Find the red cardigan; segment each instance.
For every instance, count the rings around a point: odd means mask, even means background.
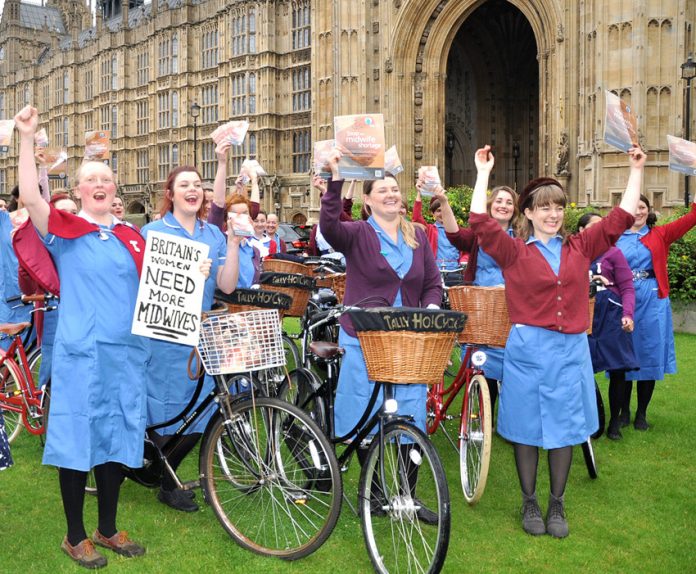
[[[690,212],[670,223],[652,228],[645,236],[641,238],[641,242],[648,248],[651,253],[654,270],[658,285],[658,298],[665,298],[669,296],[670,289],[667,268],[667,261],[670,245],[680,238],[696,225],[696,203],[692,204]]]
[[[416,200],[413,205],[412,216],[412,220],[414,223],[418,223],[424,226],[425,228],[427,238],[434,256],[437,257],[438,247],[438,230],[435,224],[427,223],[423,217],[422,212],[422,201]]]
[[[539,327],[568,334],[582,333],[589,328],[589,299],[588,270],[592,261],[608,250],[634,221],[633,215],[618,207],[612,210],[602,221],[580,233],[570,236],[562,246],[561,261],[558,277],[553,271],[539,249],[532,244],[526,244],[522,239],[510,237],[495,220],[487,214],[471,213],[469,221],[478,238],[480,246],[496,261],[503,271],[506,287],[506,299],[511,322]]]

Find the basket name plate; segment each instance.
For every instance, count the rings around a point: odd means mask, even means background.
[[[270,285],[288,287],[297,287],[310,290],[314,288],[315,282],[313,278],[298,274],[274,273],[262,273],[260,279],[260,283],[264,285]]]
[[[292,298],[286,294],[276,291],[268,291],[253,289],[236,289],[234,292],[228,295],[216,292],[216,297],[221,300],[232,304],[281,309],[288,309],[292,302]]]
[[[401,331],[428,332],[458,332],[463,329],[466,321],[466,315],[462,313],[444,310],[430,310],[405,308],[391,309],[383,309],[376,308],[358,311],[351,311],[350,314],[356,331]]]

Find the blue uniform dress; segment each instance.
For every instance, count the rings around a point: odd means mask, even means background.
[[[516,443],[553,449],[582,443],[598,428],[598,421],[593,372],[586,333],[566,334],[534,326],[515,324],[511,329],[504,355],[503,382],[501,389],[497,432],[506,439]],[[532,237],[528,242],[537,246],[556,275],[560,272],[562,239],[557,236],[546,245]]]
[[[9,443],[4,424],[4,420],[1,409],[0,412],[0,471],[10,467],[13,463]]]
[[[93,232],[75,239],[64,239],[51,234],[45,236],[44,241],[56,264],[61,284],[61,309],[54,343],[52,373],[52,390],[47,439],[43,457],[43,464],[84,471],[106,462],[118,462],[131,467],[142,467],[146,409],[146,370],[149,359],[149,344],[148,339],[130,334],[139,281],[135,262],[123,243],[111,231],[111,227],[100,226],[101,232]]]
[[[438,233],[438,242],[436,258],[436,263],[439,269],[449,270],[456,269],[459,265],[459,259],[460,253],[458,249],[452,245],[447,237],[443,224],[439,223],[435,223]]]
[[[504,285],[504,278],[501,269],[492,257],[479,247],[477,257],[477,263],[475,276],[473,285],[490,287]],[[503,370],[504,348],[482,346],[477,346],[478,349],[485,351],[487,357],[486,362],[483,366],[484,373],[487,378],[498,380],[502,380]],[[466,350],[463,347],[461,357],[463,361]],[[508,228],[508,234],[513,237],[513,230]]]
[[[249,288],[253,285],[256,271],[253,260],[254,254],[254,248],[247,240],[243,240],[239,247],[239,271],[237,287],[242,288]]]
[[[13,229],[9,213],[5,211],[0,211],[0,251],[1,259],[0,264],[2,275],[0,282],[0,323],[17,323],[30,321],[31,306],[20,304],[22,302],[6,303],[7,299],[21,294],[18,283],[18,261],[11,242],[11,233]],[[0,348],[7,349],[12,339],[8,337],[0,338]]]
[[[658,298],[658,289],[657,280],[653,277],[644,279],[638,278],[634,281],[636,304],[634,319],[633,346],[641,369],[627,372],[626,376],[627,380],[662,380],[665,374],[676,373],[676,360],[670,298]],[[638,232],[625,231],[619,239],[616,245],[623,253],[634,273],[642,271],[653,271],[652,257],[649,250],[640,242],[640,238],[650,232],[646,225]]]
[[[151,339],[152,359],[148,372],[147,393],[147,421],[148,425],[164,422],[178,415],[186,406],[192,397],[196,387],[196,382],[189,379],[187,371],[187,362],[193,347],[176,343]],[[197,221],[193,235],[180,225],[172,213],[168,212],[163,218],[145,226],[142,231],[145,236],[151,231],[161,232],[204,243],[210,247],[209,256],[212,260],[210,274],[205,283],[202,311],[209,310],[212,306],[218,269],[226,261],[226,238],[217,227],[201,221]],[[215,410],[212,406],[188,429],[186,433],[202,433]],[[207,375],[198,403],[199,405],[214,387],[214,379]],[[156,431],[162,435],[171,434],[180,426],[181,422]]]
[[[336,436],[343,436],[350,432],[364,413],[374,389],[374,381],[369,380],[365,363],[358,339],[347,334],[344,330],[340,328],[339,337],[339,345],[346,350],[341,365],[335,403],[334,419]],[[380,227],[371,216],[367,221],[376,230],[380,243],[381,253],[401,279],[410,271],[413,260],[413,250],[405,242],[399,228],[396,244]],[[418,384],[398,385],[394,386],[399,415],[413,415],[416,426],[425,432],[427,386]],[[397,307],[402,306],[400,289],[392,306]],[[380,393],[371,414],[377,411],[383,402]]]

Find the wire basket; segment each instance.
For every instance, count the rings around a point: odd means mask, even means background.
[[[468,320],[459,336],[459,341],[465,343],[503,347],[505,346],[511,327],[505,297],[505,287],[486,287],[466,285],[462,285],[449,288],[448,292],[451,309],[468,314]]]
[[[279,315],[277,309],[267,309],[211,316],[202,322],[198,350],[202,362],[207,373],[213,375],[250,372],[285,365],[285,356],[282,341]]]
[[[311,268],[303,264],[296,262],[283,259],[269,258],[263,260],[263,271],[266,272],[287,273],[300,274],[308,276],[312,276],[313,274]]]

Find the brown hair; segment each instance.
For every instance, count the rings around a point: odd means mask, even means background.
[[[401,229],[404,240],[409,247],[416,249],[419,245],[415,235],[415,229],[412,223],[402,216],[399,216],[399,228]],[[383,181],[381,180],[367,180],[363,182],[363,196],[369,196],[376,181]],[[371,211],[368,205],[363,205],[364,209],[368,216],[371,215]],[[394,176],[389,173],[387,173],[383,179],[390,178],[396,180]]]
[[[201,176],[198,170],[193,166],[180,166],[173,169],[168,175],[164,185],[164,193],[160,209],[160,214],[163,218],[167,212],[173,212],[173,201],[172,197],[173,187],[178,176],[180,174],[184,172],[194,172],[201,180]],[[205,200],[204,198],[197,213],[197,218],[202,219],[205,212]]]
[[[639,200],[643,202],[646,206],[648,210],[648,215],[646,219],[646,224],[650,230],[655,226],[657,220],[657,215],[652,211],[649,199],[645,195],[641,194]]]
[[[251,204],[248,198],[240,194],[235,193],[229,196],[226,201],[225,206],[225,211],[229,212],[232,206],[238,204],[245,204],[247,207],[249,215],[251,212]]]
[[[511,196],[514,206],[513,216],[510,221],[510,225],[513,226],[520,216],[520,212],[518,204],[519,197],[516,191],[509,187],[504,185],[497,186],[492,189],[490,196],[487,201],[487,213],[490,214],[493,203],[497,197],[502,192],[507,192]]]
[[[564,191],[559,185],[553,184],[547,184],[536,187],[525,199],[525,209],[535,210],[537,208],[552,205],[559,205],[565,208],[567,202],[567,198]],[[526,242],[534,231],[532,222],[528,219],[524,213],[521,212],[515,232],[516,236]],[[558,233],[563,238],[564,243],[568,233],[562,225]]]

